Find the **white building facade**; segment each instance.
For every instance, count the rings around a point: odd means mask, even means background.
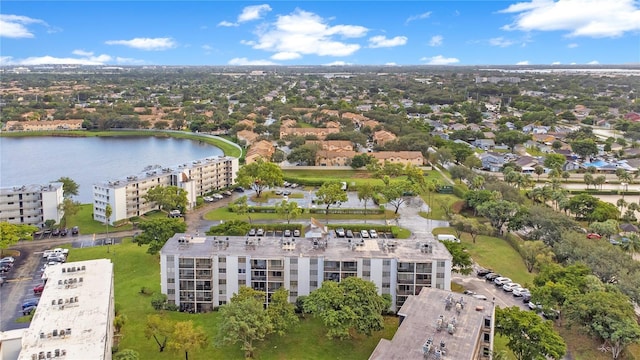
[[[19,187],[8,187],[0,188],[0,221],[7,222],[14,224],[19,224],[34,225],[42,228],[46,220],[55,220],[55,223],[59,223],[64,214],[59,208],[63,201],[63,183],[54,182],[47,185],[27,185]]]
[[[235,182],[239,164],[238,159],[233,157],[214,157],[194,161],[179,165],[173,168],[149,167],[143,172],[137,175],[129,176],[124,180],[115,180],[93,185],[93,217],[95,221],[106,222],[105,210],[108,203],[111,207],[112,213],[108,223],[112,224],[117,221],[141,215],[157,208],[156,204],[145,201],[144,197],[151,188],[158,186],[176,186],[187,191],[187,207],[191,210],[196,204],[196,198],[212,191],[218,190],[232,186]]]
[[[418,294],[423,287],[433,287],[450,291],[452,257],[443,245],[432,238],[395,240],[381,239],[351,239],[330,237],[320,238],[308,238],[197,236],[186,234],[178,234],[169,239],[161,251],[161,291],[168,296],[169,302],[178,305],[183,311],[206,312],[227,303],[242,285],[267,293],[267,303],[272,293],[282,286],[290,291],[290,302],[295,302],[298,296],[308,295],[321,286],[323,281],[339,281],[351,275],[371,281],[376,285],[380,294],[389,294],[392,299],[392,310],[399,309],[408,296]]]

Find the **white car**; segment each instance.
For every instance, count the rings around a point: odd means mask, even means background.
[[[369,230],[369,236],[372,238],[378,238],[378,234],[377,234],[376,230],[371,229],[373,230]]]
[[[540,310],[542,309],[542,305],[541,304],[537,304],[532,302],[530,302],[526,305],[532,310]]]
[[[503,290],[507,292],[510,292],[517,288],[522,288],[522,286],[520,284],[516,283],[507,283],[502,286]]]
[[[479,294],[475,294],[471,296],[473,297],[480,300],[487,300],[487,297],[485,295]]]
[[[219,194],[213,194],[212,197],[216,199],[223,199],[224,197],[223,195]]]
[[[369,238],[369,232],[368,234],[367,230],[362,230],[360,231],[361,237],[362,238]]]
[[[15,260],[14,257],[8,256],[9,257],[5,257],[1,259],[0,258],[0,262],[3,262],[14,263]]]
[[[203,197],[203,200],[206,202],[213,202],[214,200],[214,198],[212,197],[207,196]]]
[[[515,297],[520,297],[528,294],[529,295],[530,295],[530,291],[529,290],[525,288],[520,287],[518,288],[514,288],[512,291],[512,295]]]
[[[513,281],[509,278],[505,277],[498,277],[494,279],[494,284],[497,286],[502,286],[505,284],[510,283]]]

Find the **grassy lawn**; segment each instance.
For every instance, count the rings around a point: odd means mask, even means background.
[[[156,313],[150,305],[151,295],[140,295],[140,289],[144,287],[156,292],[160,291],[159,258],[146,253],[146,246],[140,247],[128,241],[120,245],[111,246],[111,253],[106,253],[106,247],[74,249],[70,252],[69,261],[77,261],[109,257],[114,264],[115,278],[115,304],[119,312],[127,315],[127,322],[123,328],[119,349],[133,349],[139,352],[141,359],[175,359],[182,358],[182,354],[178,354],[167,351],[160,353],[153,339],[145,339],[144,328],[147,315]],[[321,323],[312,317],[306,317],[286,337],[272,335],[263,343],[259,344],[256,354],[256,359],[367,359],[381,338],[392,338],[398,326],[396,317],[386,317],[385,322],[385,329],[369,337],[356,336],[350,341],[329,340]],[[203,314],[188,314],[177,312],[165,312],[166,320],[173,321],[193,320],[195,324],[203,327],[211,341],[206,348],[190,351],[189,355],[190,359],[243,359],[245,354],[236,346],[214,347],[213,343],[219,318],[219,312]]]
[[[81,204],[79,212],[73,216],[69,217],[67,220],[67,228],[71,228],[74,226],[78,226],[81,234],[99,234],[106,233],[107,229],[106,225],[101,222],[93,220],[93,204]],[[116,227],[109,225],[109,232],[131,230],[133,225],[129,223],[124,225]]]
[[[474,245],[468,233],[463,233],[461,239],[468,249],[474,261],[486,268],[490,268],[504,276],[508,276],[515,281],[526,286],[532,283],[535,275],[528,272],[520,256],[505,240],[495,237],[479,235],[477,241]],[[456,234],[452,228],[435,228],[433,234]]]
[[[430,213],[421,212],[420,215],[425,218],[429,219],[438,220],[446,220],[445,212],[439,204],[444,203],[450,205],[452,205],[461,199],[452,194],[440,194],[435,192],[430,194],[422,194],[421,197],[431,210]]]

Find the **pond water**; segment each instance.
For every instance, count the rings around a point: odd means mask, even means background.
[[[127,137],[40,137],[0,138],[0,187],[21,186],[31,184],[46,184],[62,177],[69,177],[79,184],[79,194],[73,198],[82,203],[92,203],[92,185],[100,181],[119,179],[142,172],[147,165],[160,165],[164,167],[172,167],[192,160],[221,155],[223,151],[216,147],[199,141],[166,137]]]

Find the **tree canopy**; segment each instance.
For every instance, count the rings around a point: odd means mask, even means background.
[[[345,339],[350,337],[350,330],[354,329],[358,333],[369,335],[374,331],[381,330],[384,324],[382,314],[390,305],[383,297],[378,294],[375,284],[357,277],[349,277],[339,282],[325,281],[320,288],[314,291],[305,299],[303,307],[305,311],[313,314],[321,319],[328,331],[327,337]]]
[[[168,239],[175,235],[177,233],[184,233],[186,230],[186,224],[182,218],[155,218],[150,220],[139,223],[139,228],[144,231],[134,239],[139,245],[146,244],[150,245],[147,251],[150,254],[157,254],[162,248]]]
[[[276,164],[259,159],[255,162],[241,167],[237,174],[237,183],[244,187],[249,187],[256,191],[256,196],[260,197],[263,191],[268,188],[273,187],[280,186],[284,183],[282,169]]]
[[[6,222],[0,222],[0,255],[2,254],[2,250],[6,249],[21,240],[33,240],[33,233],[39,229],[36,226],[20,224],[13,224]]]
[[[348,199],[346,192],[342,190],[342,184],[338,181],[329,181],[331,182],[326,182],[320,187],[316,193],[316,196],[319,200],[319,202],[325,205],[325,214],[328,214],[329,208],[333,205],[339,202],[346,202]]]
[[[158,205],[159,208],[166,211],[179,210],[184,213],[187,207],[187,191],[176,186],[155,186],[148,191],[143,197],[148,202],[152,202]]]
[[[79,185],[72,179],[68,177],[61,177],[55,182],[61,182],[63,185],[63,195],[65,198],[69,198],[75,195],[78,195],[79,189]]]

